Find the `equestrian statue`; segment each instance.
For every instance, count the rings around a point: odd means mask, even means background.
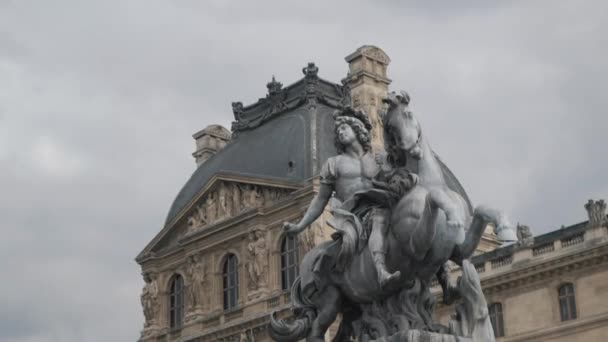
[[[485,314],[476,315],[478,331],[441,326],[433,318],[434,298],[430,292],[430,283],[436,276],[442,289],[444,302],[448,304],[458,299],[474,305],[485,303],[485,299],[461,295],[465,293],[482,294],[475,269],[466,261],[472,256],[488,224],[492,224],[499,240],[506,241],[516,240],[515,231],[504,215],[497,210],[483,206],[472,207],[470,200],[457,179],[433,151],[417,120],[409,108],[409,95],[403,91],[399,94],[392,92],[383,100],[386,110],[381,116],[384,129],[384,145],[386,153],[374,155],[371,149],[370,138],[371,123],[364,112],[347,106],[334,113],[337,155],[328,159],[323,166],[320,175],[320,188],[300,222],[283,224],[285,232],[292,236],[301,232],[318,218],[328,205],[332,215],[327,224],[336,230],[332,240],[321,243],[308,252],[301,262],[299,275],[291,290],[292,309],[295,319],[291,321],[281,320],[272,312],[269,330],[271,337],[277,341],[323,341],[326,331],[340,312],[342,319],[334,341],[410,341],[399,337],[412,331],[454,335],[465,331],[476,342],[475,336],[493,336],[485,308]],[[449,280],[448,260],[462,267],[464,281],[454,287]],[[474,319],[466,316],[450,326],[458,327]]]

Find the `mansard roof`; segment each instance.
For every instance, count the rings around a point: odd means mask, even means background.
[[[164,226],[172,224],[214,174],[223,172],[283,180],[291,182],[300,182],[311,178],[318,172],[321,163],[336,152],[333,142],[333,121],[331,114],[347,98],[348,90],[341,85],[318,78],[318,69],[312,62],[302,69],[304,77],[298,81],[284,88],[274,79],[267,84],[268,94],[253,104],[245,106],[239,101],[232,104],[235,120],[232,125],[232,142],[197,168],[178,194],[170,208]]]

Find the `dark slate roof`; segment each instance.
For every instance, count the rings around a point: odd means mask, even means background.
[[[534,237],[534,243],[529,248],[540,246],[559,239],[565,239],[583,233],[586,229],[588,221],[584,221],[567,227],[565,227],[540,235]],[[491,251],[471,257],[472,264],[479,264],[488,261],[511,255],[513,254],[514,250],[518,246],[515,244],[511,244]]]
[[[296,182],[300,182],[311,178],[316,174],[325,160],[336,153],[333,140],[333,111],[340,106],[344,98],[345,88],[317,77],[318,68],[311,63],[303,69],[304,78],[285,88],[273,79],[267,86],[270,94],[250,106],[242,106],[241,102],[232,103],[236,121],[232,125],[233,139],[226,147],[197,168],[178,194],[169,210],[164,226],[171,224],[178,215],[215,174],[222,172]]]

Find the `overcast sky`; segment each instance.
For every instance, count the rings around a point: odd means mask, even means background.
[[[317,62],[320,77],[337,82],[347,74],[344,57],[365,43],[381,47],[393,59],[389,69],[393,90],[406,89],[412,97],[411,106],[435,150],[460,179],[474,203],[485,203],[504,209],[516,221],[528,223],[536,235],[587,219],[582,205],[590,198],[608,198],[606,144],[608,128],[607,97],[608,50],[605,1],[481,1],[424,1],[424,5],[405,5],[403,1],[277,1],[272,3],[259,1],[146,0],[52,1],[0,0],[0,284],[0,341],[32,342],[45,341],[135,341],[144,323],[138,298],[143,282],[134,258],[161,228],[173,198],[195,168],[193,133],[214,122],[229,127],[233,117],[230,102],[239,100],[248,105],[266,93],[265,85],[273,75],[286,86],[302,77],[301,68],[309,61]]]

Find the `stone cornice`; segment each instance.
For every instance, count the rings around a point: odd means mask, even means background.
[[[561,273],[575,269],[580,269],[603,262],[608,261],[608,242],[603,244],[585,249],[576,249],[566,254],[560,255],[553,258],[542,260],[538,262],[529,259],[530,263],[520,268],[515,264],[504,272],[489,276],[481,279],[482,288],[484,289],[484,293],[488,294],[519,286],[533,282],[540,281]]]
[[[533,259],[529,259],[514,263],[512,268],[507,268],[502,272],[484,277],[484,273],[480,274],[482,288],[485,295],[489,295],[514,290],[521,291],[522,287],[529,286],[535,286],[535,284],[543,284],[543,281],[566,272],[570,273],[575,270],[578,272],[585,272],[588,268],[608,261],[608,242],[604,242],[595,246],[589,247],[582,246],[564,254],[554,256],[550,258],[537,261]],[[443,309],[446,307],[441,300],[441,289],[436,285],[432,290],[436,300],[438,310]]]
[[[595,328],[606,326],[608,323],[608,312],[596,315],[577,319],[565,322],[561,322],[559,325],[533,331],[499,339],[502,342],[536,341],[550,341],[556,338],[578,333]]]
[[[184,341],[193,342],[203,342],[228,340],[241,332],[250,330],[257,331],[265,330],[270,321],[269,312],[265,312],[248,318],[228,323],[216,328],[212,328],[205,331],[204,333],[188,337],[184,337]],[[285,305],[276,309],[281,313],[279,314],[283,314],[289,310],[290,306]]]

